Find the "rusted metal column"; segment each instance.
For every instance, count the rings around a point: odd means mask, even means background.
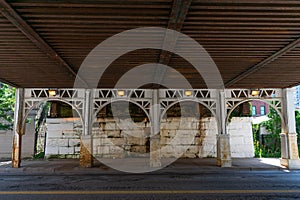
[[[19,168],[21,163],[21,158],[22,140],[22,136],[24,133],[25,127],[23,127],[24,113],[24,89],[22,88],[18,88],[16,92],[15,112],[14,113],[14,128],[13,133],[14,133],[13,137],[12,154],[12,167],[15,168]]]
[[[227,134],[226,127],[226,109],[225,94],[224,90],[218,90],[216,96],[218,100],[217,111],[218,125],[220,126],[218,127],[217,144],[217,162],[218,166],[223,167],[231,167],[232,165],[231,155],[230,142],[230,136],[231,135]]]
[[[300,162],[299,157],[297,140],[296,125],[295,117],[294,98],[294,89],[290,88],[288,88],[283,90],[283,98],[282,109],[284,120],[284,122],[281,137],[281,150],[282,156],[280,160],[282,165],[286,166],[290,169],[300,169]]]
[[[84,117],[84,124],[83,135],[81,136],[80,155],[80,166],[83,167],[92,167],[93,165],[93,157],[92,155],[93,147],[92,135],[91,130],[92,132],[91,125],[91,113],[92,109],[91,108],[93,104],[92,103],[92,97],[91,90],[89,89],[86,90],[85,98]]]

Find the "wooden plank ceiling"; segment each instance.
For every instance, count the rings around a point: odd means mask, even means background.
[[[73,0],[63,1],[29,0],[0,0],[0,80],[18,87],[73,87],[75,76],[83,60],[94,47],[109,37],[126,30],[141,27],[162,27],[177,30],[193,38],[205,48],[214,60],[221,73],[224,82],[227,88],[282,88],[294,86],[300,84],[300,1],[296,0],[156,0],[123,0],[77,1]],[[104,88],[113,87],[118,79],[129,70],[139,65],[149,63],[159,63],[167,65],[177,70],[185,76],[195,88],[206,88],[205,84],[201,77],[187,61],[179,56],[168,52],[152,49],[141,49],[126,54],[115,60],[104,74],[98,86]],[[173,74],[157,69],[157,79],[161,80]],[[82,77],[82,82],[89,82]],[[167,41],[161,41],[162,45]],[[157,87],[150,84],[149,87]]]

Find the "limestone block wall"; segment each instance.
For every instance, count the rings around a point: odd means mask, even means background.
[[[201,118],[200,120],[195,118],[169,118],[162,122],[161,131],[161,147],[167,146],[162,152],[162,157],[171,157],[178,152],[176,150],[180,150],[181,147],[187,147],[187,151],[181,156],[185,158],[208,157],[216,157],[217,129],[217,123],[215,117],[207,117],[205,118]],[[227,130],[230,135],[230,141],[232,157],[241,158],[245,158],[254,157],[254,150],[252,129],[251,118],[245,117],[239,118],[234,116],[228,126]],[[187,139],[190,134],[195,135],[194,140]]]
[[[252,129],[251,118],[247,117],[243,117],[239,118],[240,117],[233,117],[227,128],[228,132],[230,135],[230,144],[232,157],[241,158],[245,158],[254,157],[254,151],[253,136]]]
[[[161,121],[161,158],[177,157],[183,148],[188,149],[181,157],[188,158],[216,157],[217,129],[217,123],[215,117],[209,117],[198,119],[190,117],[182,118],[171,117]],[[150,126],[149,122],[137,122],[133,124],[130,119],[99,118],[97,122],[93,126],[92,130],[93,138],[93,153],[96,157],[107,158],[142,157],[150,150],[150,142],[149,138],[150,130]],[[46,120],[47,125],[46,148],[45,156],[49,156],[54,155],[61,155],[61,157],[79,157],[80,149],[80,136],[82,129],[79,119],[75,120],[71,118],[59,118],[52,119],[50,118]],[[251,121],[251,118],[232,118],[228,127],[228,131],[230,138],[232,157],[254,157],[254,151]]]
[[[11,158],[12,152],[12,144],[13,132],[11,131],[7,131],[1,130],[0,133],[0,158]]]
[[[34,150],[34,140],[35,130],[34,115],[27,116],[29,120],[31,118],[30,123],[26,123],[25,135],[23,135],[22,140],[22,158],[28,158],[33,156]],[[13,131],[8,131],[0,130],[0,158],[11,159],[12,153],[12,147]]]
[[[161,121],[161,158],[167,158],[179,156],[183,149],[187,149],[185,153],[180,157],[189,158],[216,157],[217,129],[217,123],[215,117],[209,117],[198,119],[190,117],[182,118],[171,117]],[[142,153],[149,152],[149,138],[146,137],[150,134],[149,124],[144,122],[136,123],[134,129],[127,120],[123,120],[108,118],[102,119],[98,119],[98,126],[93,128],[93,153],[99,157],[110,158],[137,157],[142,156]],[[228,131],[230,135],[230,141],[231,145],[232,157],[238,157],[242,158],[247,157],[254,157],[254,151],[251,121],[251,118],[232,118],[228,127]],[[122,121],[123,127],[119,126]]]
[[[136,157],[143,157],[145,153],[149,152],[149,144],[150,124],[147,122],[138,122],[134,123],[129,119],[107,118],[98,118],[97,123],[94,124],[93,129],[93,152],[96,157],[105,158],[113,158]]]
[[[82,124],[78,118],[47,118],[46,121],[47,130],[46,137],[46,141],[45,156],[47,157],[56,156],[64,158],[79,158],[80,152],[80,136],[82,132]]]
[[[187,149],[185,153],[181,157],[187,158],[208,157],[216,157],[216,138],[217,128],[216,121],[211,118],[204,118],[200,119],[189,117],[181,118],[173,117],[165,119],[161,122],[161,148],[162,146],[161,156],[164,158],[174,157],[174,154],[177,158],[183,150],[183,149]]]
[[[34,152],[34,148],[35,130],[35,123],[34,118],[35,120],[35,116],[30,116],[27,118],[31,118],[30,123],[26,123],[25,135],[22,136],[22,149],[21,154],[22,152],[22,158],[31,158],[33,156]]]

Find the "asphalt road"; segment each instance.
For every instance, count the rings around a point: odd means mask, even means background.
[[[39,175],[1,174],[0,179],[0,200],[20,199],[24,200],[41,199],[58,199],[71,200],[80,199],[80,200],[89,199],[170,199],[174,200],[179,199],[185,199],[189,200],[196,199],[300,199],[300,171],[267,171],[233,171],[203,172],[195,174],[182,173],[174,173],[168,174],[162,173],[140,174],[107,174],[103,175],[91,174],[51,174],[43,176]]]

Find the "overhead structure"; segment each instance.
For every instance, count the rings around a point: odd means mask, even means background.
[[[31,88],[36,87],[73,87],[74,79],[81,64],[89,52],[97,45],[109,37],[126,30],[141,27],[159,27],[168,28],[179,31],[193,38],[206,49],[218,67],[227,88],[285,88],[299,84],[300,64],[299,42],[300,32],[300,2],[292,0],[278,0],[274,1],[262,0],[247,1],[231,0],[154,0],[146,1],[138,0],[104,1],[63,1],[55,2],[39,0],[33,1],[0,0],[0,7],[0,59],[0,80],[15,86]],[[126,72],[136,66],[147,63],[159,63],[171,66],[185,76],[194,88],[207,88],[202,78],[188,62],[179,56],[156,49],[140,49],[123,55],[113,62],[100,81],[98,88],[112,88],[118,79]],[[170,78],[170,74],[157,70],[157,79]],[[158,86],[148,85],[151,89]],[[176,41],[172,44],[176,47]]]
[[[281,138],[282,156],[282,164],[291,168],[300,168],[293,107],[293,91],[290,87],[300,84],[300,2],[293,0],[254,0],[250,1],[232,0],[142,0],[96,1],[92,0],[80,1],[11,0],[0,0],[0,80],[18,88],[15,118],[16,124],[14,128],[13,167],[20,167],[24,117],[35,103],[55,99],[70,103],[80,113],[84,128],[82,141],[91,141],[91,120],[94,110],[117,98],[137,103],[145,110],[155,127],[159,124],[159,116],[170,104],[186,100],[191,100],[206,105],[215,115],[218,121],[217,158],[219,166],[231,167],[230,138],[226,130],[227,117],[237,105],[250,100],[257,99],[266,101],[280,113],[283,123]],[[99,44],[112,36],[127,30],[144,27],[157,27],[175,30],[192,38],[208,52],[220,72],[225,88],[208,88],[203,78],[189,61],[170,51],[159,49],[144,48],[131,51],[115,59],[100,78],[97,88],[91,88],[88,78],[77,75],[86,56]],[[137,66],[158,63],[153,75],[153,82],[138,88],[114,88],[118,80],[125,74]],[[163,88],[163,84],[159,84],[165,79],[176,82],[179,77],[160,67],[164,65],[169,66],[181,74],[193,86],[186,91],[182,88]],[[168,45],[170,50],[179,48],[192,53],[190,43],[175,37],[171,40],[165,34],[158,43],[162,46]],[[150,163],[154,167],[160,166],[160,156],[158,152],[154,153],[151,150],[159,148],[161,135],[157,134],[150,139]],[[92,166],[92,156],[88,153],[93,144],[81,145],[81,166]],[[83,88],[73,88],[76,76]],[[105,89],[111,96],[101,95]],[[49,91],[61,91],[61,93],[49,93]],[[128,94],[135,94],[134,98]],[[141,90],[137,94],[136,89]],[[252,93],[255,88],[256,94]]]

